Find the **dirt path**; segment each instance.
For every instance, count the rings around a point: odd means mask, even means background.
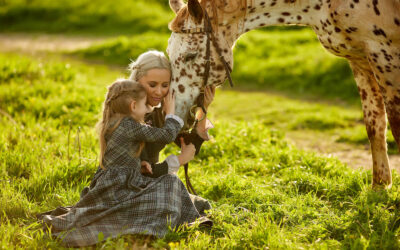
[[[335,157],[350,167],[354,169],[362,168],[367,169],[372,169],[372,158],[369,145],[356,145],[336,142],[336,137],[320,132],[311,132],[298,131],[294,132],[288,132],[286,133],[288,140],[292,142],[298,148],[306,150],[310,150],[329,157]],[[390,164],[392,169],[396,169],[399,174],[400,172],[400,154],[389,155]]]
[[[26,34],[12,33],[6,34],[2,33],[4,34],[0,34],[0,51],[5,52],[21,52],[29,54],[32,54],[44,52],[50,52],[71,51],[79,49],[83,49],[88,47],[92,45],[103,41],[107,39],[106,37],[93,37],[53,35],[45,34]]]
[[[39,34],[16,34],[0,34],[0,52],[20,52],[30,54],[53,52],[69,51],[86,48],[94,44],[99,43],[109,38],[105,37],[78,37],[58,35]],[[327,136],[326,134],[317,132],[288,132],[286,137],[297,147],[301,149],[310,150],[329,157],[336,157],[349,166],[355,169],[361,168],[368,169],[372,169],[372,165],[371,154],[368,146],[360,146],[349,144],[335,142],[334,136]],[[400,173],[400,154],[389,156],[391,166]]]

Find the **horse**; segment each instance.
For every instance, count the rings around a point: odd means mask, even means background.
[[[172,32],[168,42],[167,53],[171,61],[172,73],[171,87],[176,92],[176,113],[187,122],[189,115],[189,111],[206,85],[210,84],[219,85],[225,81],[233,67],[233,48],[237,40],[242,34],[260,27],[275,25],[306,25],[313,29],[323,47],[334,55],[346,58],[352,70],[360,95],[365,124],[371,147],[373,168],[372,188],[381,187],[391,188],[392,180],[387,151],[386,137],[387,123],[386,118],[388,118],[392,133],[398,146],[400,145],[400,0],[354,0],[348,1],[332,0],[188,0],[187,5],[181,0],[169,0],[170,7],[177,14],[168,26]]]

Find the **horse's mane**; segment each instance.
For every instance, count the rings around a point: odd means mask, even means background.
[[[218,29],[218,25],[223,21],[225,16],[235,15],[237,18],[246,15],[247,1],[249,0],[232,0],[228,1],[222,0],[200,0],[200,3],[203,9],[207,9],[207,11],[211,18],[214,29]],[[189,17],[189,13],[187,5],[179,10],[175,17],[169,24],[169,29],[174,32],[178,32],[181,31],[182,27],[185,22]],[[226,4],[227,1],[230,4]]]

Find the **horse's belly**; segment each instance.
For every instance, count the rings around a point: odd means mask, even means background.
[[[313,27],[319,39],[324,47],[330,52],[338,56],[349,58],[366,58],[372,46],[387,47],[398,47],[400,40],[400,1],[396,0],[389,0],[377,2],[363,1],[350,1],[332,0],[329,11],[329,15],[321,19],[317,25]]]
[[[322,45],[326,50],[335,55],[341,57],[359,59],[365,59],[366,57],[365,45],[363,42],[342,34],[337,34],[324,32],[320,32],[316,31],[319,40]]]

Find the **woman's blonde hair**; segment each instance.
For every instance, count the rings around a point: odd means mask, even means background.
[[[154,69],[166,69],[170,71],[171,73],[171,67],[170,63],[168,59],[163,52],[152,50],[153,51],[149,51],[142,54],[134,61],[129,65],[129,69],[131,72],[129,79],[132,80],[137,81],[142,77],[146,75],[149,70]]]
[[[131,115],[130,105],[133,100],[137,101],[141,100],[146,97],[146,92],[143,86],[135,81],[122,79],[116,81],[108,87],[108,91],[103,105],[103,112],[102,119],[98,122],[97,127],[99,133],[100,149],[100,165],[104,170],[103,161],[106,148],[106,141],[105,137],[113,132],[118,126],[124,117],[127,117]],[[144,143],[141,143],[139,148],[135,155],[136,156],[140,155],[141,151],[144,147]]]

